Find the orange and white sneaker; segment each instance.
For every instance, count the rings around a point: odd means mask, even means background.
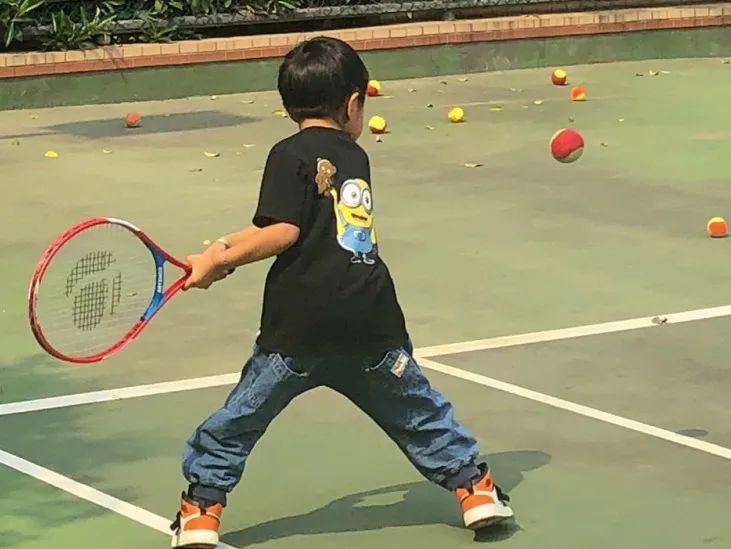
[[[218,532],[223,511],[223,505],[219,503],[204,506],[189,498],[183,493],[181,499],[181,508],[175,520],[170,526],[173,531],[172,542],[172,548],[201,549],[214,549],[218,546],[219,538]]]
[[[455,494],[461,506],[465,527],[475,530],[506,520],[514,516],[514,511],[508,506],[509,498],[494,482],[490,471],[485,468],[484,475],[469,488],[457,488]]]

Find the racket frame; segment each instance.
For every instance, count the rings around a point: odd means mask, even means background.
[[[86,364],[100,361],[123,348],[135,338],[170,298],[182,289],[192,269],[189,264],[176,258],[156,243],[143,231],[131,223],[117,218],[107,217],[92,217],[74,225],[59,235],[45,251],[36,265],[29,289],[28,300],[28,314],[32,332],[37,341],[49,354],[63,361],[79,364]],[[147,308],[129,330],[116,342],[105,349],[94,354],[83,356],[69,355],[54,348],[44,334],[41,324],[37,317],[38,294],[41,281],[54,256],[67,242],[80,233],[95,226],[105,224],[111,224],[123,227],[139,238],[152,254],[155,265],[155,282],[153,296]],[[169,263],[182,269],[184,273],[165,290],[164,263]]]

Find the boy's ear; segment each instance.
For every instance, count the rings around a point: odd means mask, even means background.
[[[354,92],[349,98],[347,102],[347,110],[348,118],[352,119],[355,114],[362,108],[362,103],[361,94],[358,92]]]

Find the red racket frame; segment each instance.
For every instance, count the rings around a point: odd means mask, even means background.
[[[36,267],[30,284],[28,300],[28,313],[32,331],[37,341],[48,353],[57,358],[64,361],[80,364],[92,363],[100,361],[123,348],[135,338],[170,298],[182,289],[190,273],[190,265],[176,258],[157,244],[145,233],[134,225],[124,220],[107,217],[94,217],[83,221],[69,228],[58,236],[42,255]],[[54,348],[45,336],[36,314],[38,299],[38,291],[42,278],[56,253],[72,238],[87,229],[101,224],[111,224],[123,227],[131,232],[140,239],[142,243],[148,247],[153,255],[159,254],[166,261],[182,269],[185,273],[173,282],[169,287],[160,294],[156,293],[150,305],[154,302],[156,296],[162,295],[154,309],[148,311],[115,343],[103,350],[94,354],[85,356],[75,356],[64,353]]]

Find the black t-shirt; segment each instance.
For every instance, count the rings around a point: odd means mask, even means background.
[[[390,273],[378,253],[377,235],[374,222],[369,160],[364,150],[345,132],[331,128],[309,127],[278,143],[270,152],[264,172],[258,206],[253,221],[259,228],[279,221],[300,227],[300,237],[293,246],[278,256],[267,275],[258,344],[265,349],[289,355],[312,356],[350,356],[384,352],[404,344],[406,337],[405,323]]]

